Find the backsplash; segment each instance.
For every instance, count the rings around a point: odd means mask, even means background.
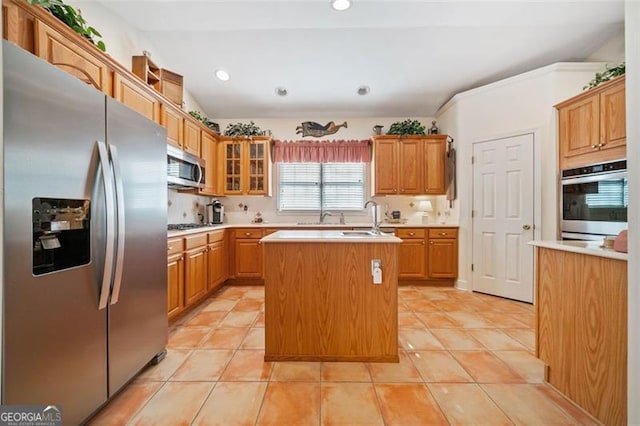
[[[203,217],[198,215],[205,215],[205,205],[211,202],[212,198],[203,196],[199,196],[188,193],[183,193],[169,189],[168,192],[168,206],[167,211],[168,223],[172,224],[183,223],[200,223]]]

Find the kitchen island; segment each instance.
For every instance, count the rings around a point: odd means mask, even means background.
[[[357,361],[398,362],[397,326],[397,250],[401,240],[393,235],[383,234],[377,235],[361,231],[292,231],[277,231],[262,239],[264,260],[265,298],[265,361],[295,360],[300,361]],[[379,271],[372,266],[373,261],[379,262]]]

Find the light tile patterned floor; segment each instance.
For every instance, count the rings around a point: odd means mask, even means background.
[[[543,382],[543,364],[534,357],[534,313],[533,306],[490,296],[437,287],[400,287],[399,292],[399,339],[400,363],[292,362],[264,363],[264,289],[256,286],[227,286],[171,328],[166,359],[158,365],[147,369],[92,420],[92,424],[168,425],[181,424],[210,425],[344,425],[509,424],[536,425],[565,424],[598,424]]]

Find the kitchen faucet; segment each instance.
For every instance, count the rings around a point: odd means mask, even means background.
[[[380,234],[380,229],[379,227],[380,223],[378,219],[378,203],[372,200],[370,200],[365,203],[364,208],[366,209],[370,204],[374,206],[374,210],[372,227],[372,232],[376,234]]]
[[[329,211],[325,212],[324,213],[321,209],[320,218],[319,224],[323,224],[326,217],[326,216],[330,216],[334,215],[330,212]]]

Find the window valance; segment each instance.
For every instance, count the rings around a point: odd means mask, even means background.
[[[296,163],[303,163],[307,162],[318,163],[352,163],[371,162],[370,140],[335,140],[313,141],[300,140],[296,141],[283,141],[275,140],[273,143],[273,162]]]

